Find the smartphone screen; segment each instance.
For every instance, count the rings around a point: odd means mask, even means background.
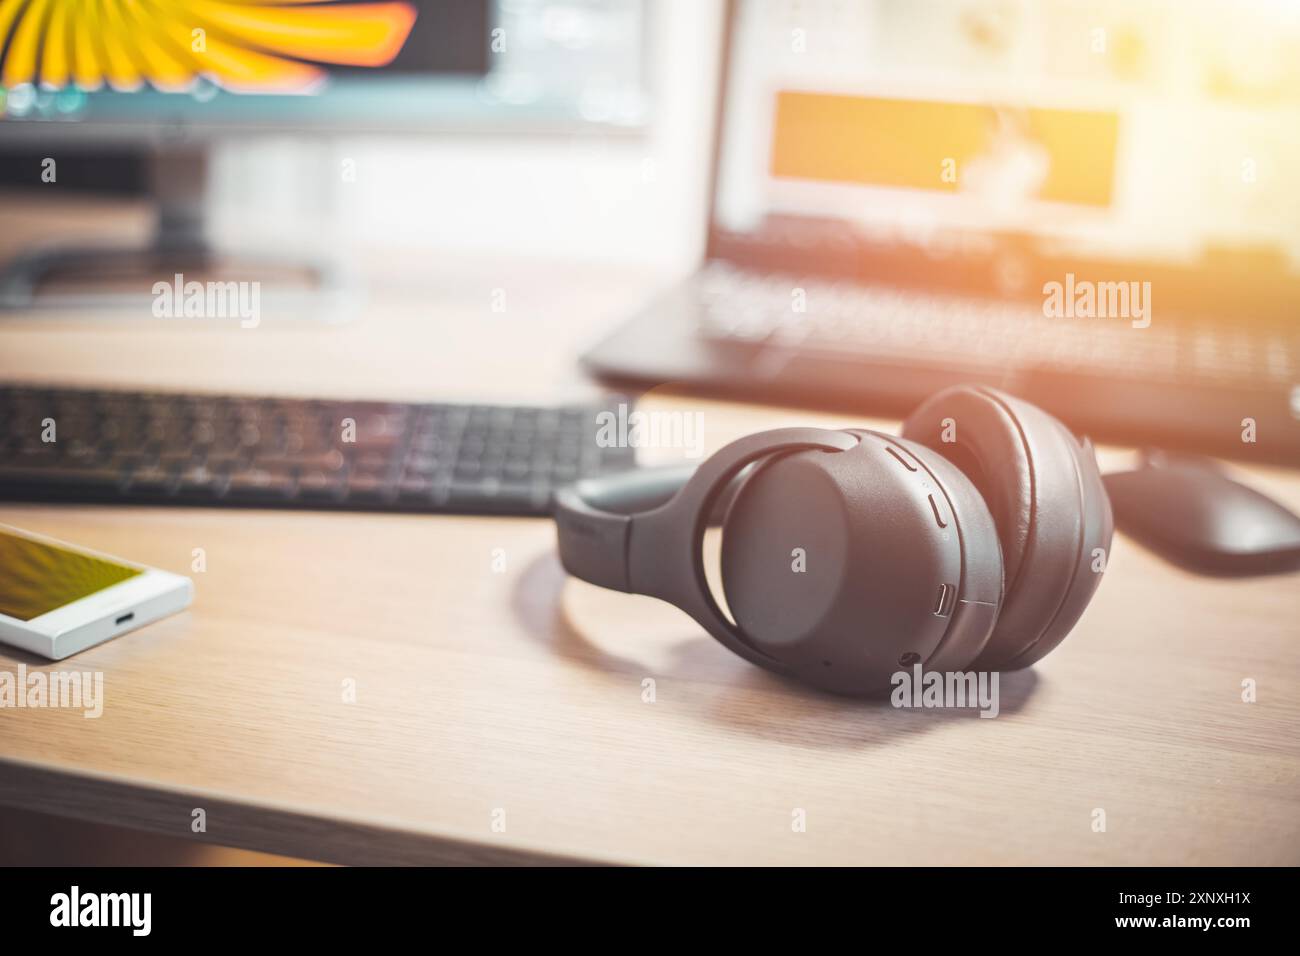
[[[0,613],[25,622],[140,574],[140,570],[22,536],[0,527]]]

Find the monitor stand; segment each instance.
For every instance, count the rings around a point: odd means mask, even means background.
[[[33,309],[109,309],[157,317],[155,285],[162,282],[173,288],[191,283],[256,283],[262,316],[346,321],[354,311],[359,286],[349,269],[339,260],[305,257],[286,258],[281,254],[231,253],[214,247],[207,237],[205,205],[208,183],[209,156],[204,148],[155,148],[148,158],[151,190],[157,209],[154,231],[147,244],[137,247],[114,245],[84,246],[52,245],[15,256],[0,271],[0,310]],[[231,316],[184,316],[223,319]]]

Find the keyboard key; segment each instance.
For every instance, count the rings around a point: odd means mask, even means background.
[[[346,489],[341,472],[328,473],[323,471],[307,471],[299,473],[296,486],[296,494],[298,499],[306,503],[320,503],[341,499]]]

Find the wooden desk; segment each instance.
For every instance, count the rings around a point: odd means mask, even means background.
[[[0,648],[0,668],[103,670],[107,703],[98,721],[69,710],[0,710],[0,803],[274,853],[345,862],[525,862],[552,859],[647,863],[937,864],[941,863],[1300,864],[1300,591],[1296,576],[1231,583],[1187,576],[1118,538],[1102,589],[1073,636],[1031,672],[1005,676],[997,720],[829,698],[786,683],[732,657],[672,607],[566,580],[555,558],[553,529],[543,520],[122,507],[0,505],[0,520],[186,574],[196,547],[207,552],[192,610],[56,664]],[[340,328],[122,319],[0,318],[0,379],[388,397],[553,400],[574,395],[573,359],[586,338],[653,288],[656,279],[594,268],[453,266],[426,269],[427,288],[376,293],[362,320]],[[731,405],[650,399],[703,413],[709,448],[752,429],[799,422],[833,425],[843,419]],[[1300,509],[1300,475],[1252,468],[1249,479]],[[508,289],[507,313],[491,312],[491,289]],[[1258,703],[1241,702],[1242,679],[1257,681]],[[193,809],[206,810],[207,833],[191,833]],[[1093,832],[1093,808],[1106,810],[1106,832]],[[806,812],[806,833],[792,830],[794,810]],[[655,680],[655,702],[643,702],[644,679]],[[344,681],[355,681],[356,703],[343,702]],[[497,548],[507,568],[492,571]]]

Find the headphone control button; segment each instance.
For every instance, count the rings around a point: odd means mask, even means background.
[[[928,498],[935,520],[939,528],[943,529],[947,528],[947,524],[943,519],[940,513],[938,505],[934,498],[933,494],[929,494]]]
[[[909,471],[914,473],[919,469],[909,462],[892,446],[887,445],[886,449],[892,457],[893,457]]]

